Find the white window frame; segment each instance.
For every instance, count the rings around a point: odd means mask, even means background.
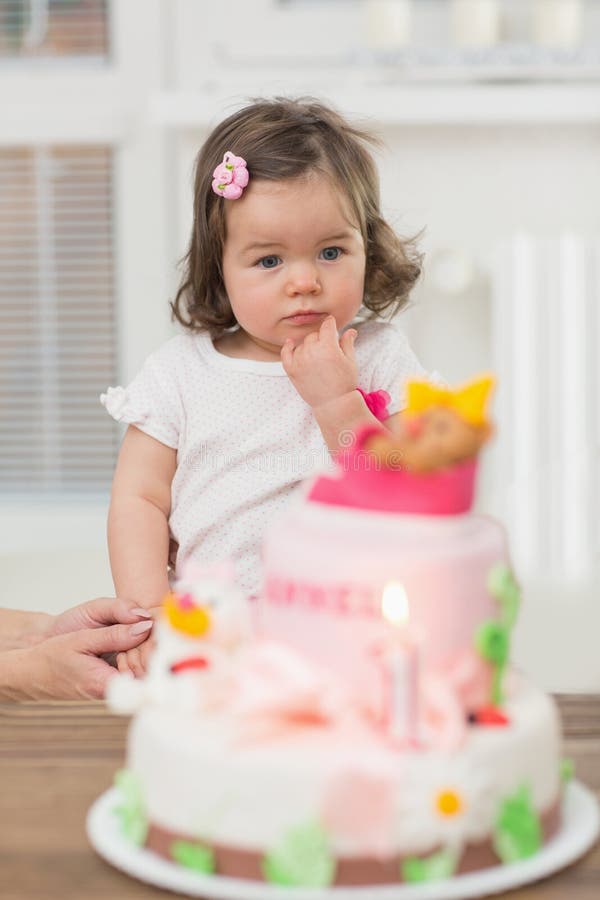
[[[350,116],[368,119],[373,125],[505,124],[512,125],[539,123],[599,123],[598,81],[582,82],[579,77],[562,83],[530,81],[514,84],[465,81],[465,70],[456,67],[428,82],[411,83],[401,72],[374,62],[366,52],[364,64],[353,61],[362,54],[357,36],[366,30],[366,3],[356,0],[283,5],[277,0],[227,0],[225,19],[217,21],[213,6],[206,0],[170,0],[169,17],[172,39],[168,64],[169,83],[151,99],[151,116],[154,123],[173,129],[208,128],[253,96],[283,94],[324,96]]]
[[[172,261],[177,251],[169,237],[173,232],[168,195],[168,151],[163,131],[148,123],[148,96],[162,88],[164,52],[168,33],[168,9],[162,0],[113,0],[109,4],[109,56],[104,64],[91,66],[80,58],[38,61],[34,66],[18,65],[0,66],[0,94],[3,98],[0,146],[75,144],[103,144],[111,147],[114,154],[115,293],[117,302],[119,379],[126,383],[145,357],[170,334],[168,299],[172,290]],[[66,497],[55,502],[18,496],[0,508],[0,538],[3,554],[40,550],[94,549],[104,546],[107,498]],[[107,428],[113,427],[107,415]]]

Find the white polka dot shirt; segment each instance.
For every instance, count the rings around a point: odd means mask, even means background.
[[[264,534],[273,516],[281,511],[304,478],[333,464],[309,405],[299,396],[280,363],[230,358],[216,351],[208,333],[184,334],[174,337],[151,355],[127,388],[111,388],[101,401],[116,420],[132,424],[177,452],[177,469],[172,485],[170,533],[178,545],[176,571],[190,558],[200,563],[234,560],[239,585],[251,595],[260,590],[260,549]],[[390,395],[389,415],[401,409],[406,378],[427,376],[400,329],[394,324],[374,320],[356,325],[355,354],[359,372],[359,385],[366,393],[384,388]]]

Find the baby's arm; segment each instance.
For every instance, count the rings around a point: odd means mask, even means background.
[[[354,356],[354,340],[357,331],[350,329],[339,340],[335,319],[330,315],[323,322],[319,330],[308,335],[300,345],[293,347],[290,340],[282,347],[281,356],[283,366],[299,394],[310,406],[329,450],[334,453],[348,444],[348,434],[361,426],[379,424],[378,420],[369,410],[362,396],[356,389],[358,382],[358,372]]]
[[[176,450],[166,446],[133,426],[129,426],[122,445],[114,476],[108,522],[108,535],[110,562],[117,596],[145,608],[158,606],[169,589],[167,574],[169,539],[168,520],[171,502],[171,485],[176,466]]]

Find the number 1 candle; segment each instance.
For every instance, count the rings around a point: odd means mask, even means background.
[[[383,688],[383,726],[392,742],[401,746],[414,746],[418,744],[419,736],[419,685],[421,661],[420,647],[417,634],[409,625],[410,612],[407,595],[403,585],[397,582],[390,582],[384,589],[381,606],[383,616],[389,626],[388,633],[377,654],[381,669]]]

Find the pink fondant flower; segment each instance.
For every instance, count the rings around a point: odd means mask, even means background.
[[[390,843],[393,839],[394,791],[396,784],[395,780],[383,772],[370,771],[355,767],[334,775],[326,788],[320,818],[323,824],[335,837],[336,841],[349,850],[359,847],[365,852],[383,854],[390,851]]]
[[[236,700],[232,708],[238,724],[237,735],[241,742],[268,740],[291,733],[308,725],[325,728],[331,722],[346,715],[348,710],[348,698],[327,671],[313,664],[287,646],[268,640],[258,640],[243,650],[239,657],[239,671],[236,680]]]
[[[241,715],[253,717],[263,716],[280,717],[284,719],[292,719],[296,717],[318,720],[326,720],[339,710],[337,699],[326,673],[286,646],[270,640],[256,641],[243,655],[242,676],[235,710]]]
[[[362,396],[368,408],[371,412],[378,420],[382,421],[389,417],[388,409],[388,405],[391,399],[389,394],[384,390],[378,390],[368,393],[359,388],[356,388]]]
[[[246,161],[241,157],[235,155],[228,151],[224,155],[223,162],[216,167],[213,173],[212,189],[218,195],[228,199],[239,199],[248,183],[249,179],[249,174],[246,165]]]

